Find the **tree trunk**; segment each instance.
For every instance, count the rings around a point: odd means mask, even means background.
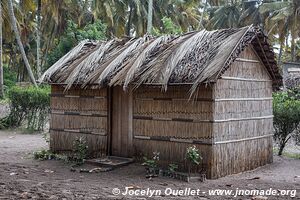
[[[12,0],[8,0],[8,9],[9,17],[11,22],[11,26],[15,34],[16,39],[23,59],[29,76],[32,83],[36,86],[37,86],[35,78],[33,74],[29,63],[25,52],[24,47],[21,41],[20,34],[16,23],[16,19],[14,13]]]
[[[2,55],[3,51],[2,46],[2,20],[3,22],[2,15],[2,0],[0,0],[0,98],[3,98],[4,97],[4,93],[3,76],[3,64]]]
[[[202,14],[201,15],[200,24],[199,22],[200,29],[204,29],[203,21],[204,15],[206,11],[207,8],[208,0],[206,0],[203,10]]]
[[[38,0],[37,3],[37,28],[36,32],[37,36],[36,45],[37,45],[36,49],[37,59],[36,63],[37,77],[39,78],[41,75],[41,61],[40,57],[41,53],[40,49],[41,33],[41,0]]]
[[[285,145],[285,143],[283,143],[279,145],[279,149],[278,156],[281,156],[283,152]]]
[[[129,8],[129,13],[128,20],[126,28],[126,35],[130,37],[131,35],[130,31],[131,31],[132,16],[133,8],[132,9],[133,6],[131,2],[130,1]]]
[[[292,35],[291,46],[291,59],[294,63],[296,56],[296,47],[295,49],[296,45],[295,43],[295,39]]]
[[[281,42],[278,56],[278,62],[279,66],[281,63],[281,59],[282,57],[284,44],[282,43]]]
[[[150,34],[151,34],[152,30],[152,25],[153,9],[153,0],[148,0],[148,8],[147,23],[147,33]]]

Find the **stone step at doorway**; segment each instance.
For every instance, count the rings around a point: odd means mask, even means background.
[[[134,162],[134,160],[133,158],[129,158],[113,156],[106,156],[108,157],[100,158],[90,159],[86,160],[87,165],[88,164],[95,165],[101,167],[105,167],[114,169],[120,167],[124,166],[129,165],[129,164]]]

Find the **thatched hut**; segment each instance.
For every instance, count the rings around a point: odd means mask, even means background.
[[[215,178],[251,169],[272,162],[272,89],[280,85],[281,77],[276,64],[274,54],[264,34],[258,29],[252,26],[239,29],[191,32],[180,36],[166,36],[154,37],[147,35],[140,38],[124,38],[98,42],[90,41],[83,41],[45,72],[40,81],[51,83],[51,123],[50,130],[51,138],[50,145],[52,150],[58,152],[71,151],[74,138],[81,136],[85,138],[88,144],[90,155],[96,157],[107,155],[130,157],[145,155],[151,156],[154,151],[160,152],[160,159],[163,164],[174,163],[185,165],[184,157],[187,147],[194,145],[199,149],[203,157],[203,164],[209,178]]]
[[[284,89],[292,89],[298,87],[300,87],[300,63],[292,62],[284,62],[282,66],[283,76]]]

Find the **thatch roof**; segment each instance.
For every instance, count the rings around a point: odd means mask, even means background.
[[[130,38],[126,37],[119,39],[114,39],[107,41],[90,41],[86,40],[81,42],[73,49],[46,71],[40,79],[41,82],[47,82],[51,84],[66,84],[67,89],[74,85],[79,85],[84,88],[91,85],[108,86],[123,85],[125,89],[130,83],[136,87],[142,84],[159,84],[166,89],[167,85],[174,84],[190,84],[193,92],[199,84],[206,83],[215,82],[245,48],[251,43],[271,75],[274,82],[281,79],[274,57],[274,53],[262,31],[252,26],[238,29],[229,29],[210,31],[205,30],[193,32],[178,36],[171,36],[167,35],[156,37],[147,35],[139,38]]]
[[[296,74],[294,75],[289,75],[287,78],[286,76],[285,83],[286,88],[291,89],[298,87],[300,87],[300,74]]]

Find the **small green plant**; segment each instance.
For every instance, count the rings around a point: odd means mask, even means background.
[[[56,154],[52,153],[50,150],[46,150],[44,149],[42,150],[41,150],[33,152],[34,159],[39,160],[51,160],[56,158]]]
[[[49,150],[42,149],[42,150],[37,151],[33,152],[33,155],[34,159],[42,161],[45,160],[62,160],[66,162],[69,162],[69,159],[67,155],[60,154],[56,154],[52,152]]]
[[[50,138],[48,133],[44,133],[43,136],[42,136],[46,143],[49,144],[50,142]]]
[[[73,151],[72,160],[78,165],[82,165],[87,157],[88,149],[87,143],[86,145],[86,141],[83,137],[79,137],[75,139],[73,145]]]
[[[177,168],[178,170],[178,165],[176,164],[169,164],[168,169],[169,172],[172,173],[176,172]]]
[[[158,152],[153,152],[153,156],[152,159],[148,159],[147,157],[143,157],[144,160],[145,161],[141,164],[146,167],[147,173],[152,174],[157,174],[158,169],[158,165],[159,157],[160,153]]]
[[[191,165],[199,165],[202,159],[201,155],[200,155],[199,151],[196,147],[195,144],[194,146],[188,147],[186,153],[186,159],[188,162],[188,171],[190,175],[191,169]]]

